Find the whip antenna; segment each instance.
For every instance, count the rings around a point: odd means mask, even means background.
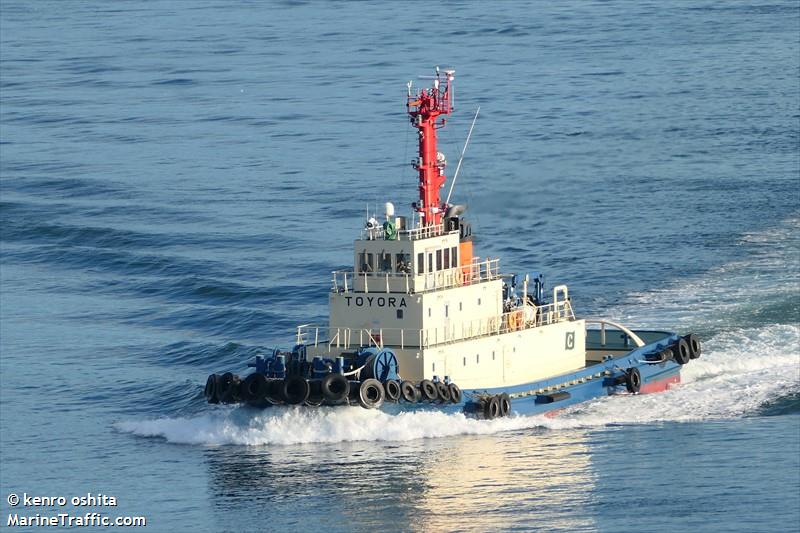
[[[445,204],[449,205],[450,200],[457,177],[460,170],[463,159],[474,127],[480,110],[480,106],[478,106],[466,139],[465,144],[460,156],[448,194]]]

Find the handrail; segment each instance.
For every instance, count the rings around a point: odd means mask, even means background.
[[[367,293],[371,290],[375,290],[387,292],[402,292],[409,294],[426,290],[437,290],[486,281],[490,281],[500,277],[499,258],[478,261],[476,257],[470,264],[444,269],[429,273],[404,273],[392,271],[364,272],[356,272],[352,269],[332,271],[332,282],[331,291],[347,293],[355,290],[355,279],[363,280],[363,292]],[[394,282],[400,279],[399,287]]]
[[[313,330],[313,346],[327,344],[329,349],[345,349],[365,345],[382,347],[386,344],[403,348],[410,347],[426,348],[485,336],[502,334],[534,328],[565,321],[576,320],[569,300],[563,300],[559,302],[538,306],[525,305],[499,315],[451,324],[447,327],[420,329],[398,328],[356,328],[323,326],[310,324],[298,326],[297,337],[297,344],[310,344],[309,333]],[[357,338],[352,334],[357,331]],[[416,344],[410,342],[413,338]],[[355,339],[359,344],[353,344]]]
[[[458,229],[446,231],[444,223],[434,225],[424,226],[408,229],[397,230],[396,235],[397,240],[406,240],[410,241],[454,233],[459,233]],[[361,236],[361,240],[385,240],[385,232],[383,227],[379,225],[375,227],[362,229]]]
[[[605,347],[605,326],[608,325],[621,331],[627,335],[633,340],[637,347],[645,346],[646,343],[630,329],[618,323],[605,319],[596,319],[590,318],[585,320],[586,324],[601,324],[601,345]]]

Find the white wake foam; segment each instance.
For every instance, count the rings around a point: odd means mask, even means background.
[[[164,418],[147,421],[117,423],[117,429],[142,436],[159,436],[176,443],[217,445],[232,444],[249,445],[345,442],[343,441],[404,441],[432,437],[444,437],[463,434],[486,434],[537,426],[536,420],[520,417],[483,421],[470,419],[461,414],[450,415],[439,412],[409,412],[396,415],[354,407],[327,408],[272,408],[260,414],[243,414],[244,409],[230,409],[224,412],[192,418]]]
[[[272,408],[259,413],[245,408],[220,408],[216,413],[195,417],[120,422],[116,428],[139,436],[160,437],[174,443],[216,445],[234,444],[251,445],[341,442],[346,441],[397,441],[470,434],[485,434],[534,428],[566,429],[622,424],[702,420],[738,417],[755,411],[767,401],[800,390],[800,367],[796,350],[800,341],[800,327],[776,324],[757,331],[739,331],[716,337],[705,344],[703,356],[683,368],[683,384],[661,394],[602,398],[568,409],[554,418],[539,416],[520,416],[490,421],[478,421],[459,414],[446,414],[439,412],[411,412],[394,415],[358,408]]]

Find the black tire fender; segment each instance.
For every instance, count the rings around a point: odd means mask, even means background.
[[[359,404],[366,409],[374,409],[378,408],[382,405],[385,398],[385,391],[381,382],[373,378],[369,378],[360,383],[358,398]]]
[[[256,372],[246,377],[241,386],[241,395],[243,400],[247,402],[259,403],[266,400],[269,384],[266,377],[263,374]]]
[[[463,397],[461,389],[454,383],[449,383],[450,398],[451,396],[450,402],[456,404],[461,403]]]
[[[632,367],[627,370],[625,374],[625,380],[626,388],[630,394],[635,394],[639,392],[642,384],[642,380],[640,372],[637,368]]]
[[[498,396],[492,396],[485,401],[484,406],[484,419],[490,420],[494,419],[498,417],[500,412],[500,404]]]
[[[505,392],[498,395],[499,411],[498,415],[501,417],[505,417],[509,415],[511,407],[511,400],[509,395]]]
[[[283,399],[287,404],[296,405],[300,404],[306,401],[310,394],[310,386],[307,380],[302,377],[296,375],[287,377],[283,382],[282,387],[282,395]]]
[[[334,404],[343,402],[347,400],[350,390],[350,384],[346,377],[340,374],[334,373],[329,373],[321,380],[321,389],[322,395],[325,401]]]
[[[283,380],[281,379],[271,378],[267,380],[267,391],[265,399],[271,404],[276,405],[283,403],[283,395],[282,391],[283,387]]]
[[[230,372],[226,372],[221,376],[217,382],[218,387],[217,390],[217,396],[222,403],[234,403],[239,400],[239,388],[240,382],[239,377]]]
[[[384,384],[385,397],[387,401],[394,403],[398,402],[400,398],[401,394],[401,389],[400,385],[397,381],[392,379],[388,379]]]
[[[420,382],[419,387],[420,391],[422,400],[430,402],[435,401],[438,397],[438,391],[436,385],[430,380],[425,379]]]
[[[400,385],[401,397],[403,401],[410,403],[417,403],[417,390],[412,381],[401,381]]]
[[[689,348],[687,342],[681,337],[672,348],[673,357],[676,362],[681,365],[684,365],[689,362],[690,358]]]
[[[436,384],[438,400],[442,403],[449,403],[451,400],[450,391],[448,385],[441,382]]]
[[[208,376],[204,390],[204,395],[207,400],[209,404],[215,404],[219,403],[219,399],[217,394],[218,388],[218,384],[219,376],[216,374],[212,374]]]
[[[690,359],[696,359],[701,356],[702,348],[698,337],[695,334],[691,333],[684,337],[688,347]]]

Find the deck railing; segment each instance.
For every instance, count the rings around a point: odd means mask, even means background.
[[[362,346],[375,346],[382,347],[386,345],[401,348],[426,348],[491,335],[503,334],[576,319],[569,300],[557,302],[541,306],[524,306],[497,316],[460,322],[444,327],[421,329],[399,328],[361,328],[333,327],[310,324],[302,325],[297,328],[296,342],[316,347],[322,345],[327,345],[328,351],[353,349]]]
[[[351,269],[332,271],[332,292],[341,292],[346,293],[356,290],[367,293],[371,291],[380,292],[403,292],[409,294],[426,290],[438,290],[488,281],[500,278],[499,259],[487,259],[479,262],[476,257],[469,265],[459,266],[428,273],[421,274],[393,272],[355,272]]]
[[[444,224],[436,224],[438,225],[423,226],[410,229],[402,229],[397,231],[396,236],[397,240],[406,240],[411,241],[453,233],[459,233],[459,229],[447,231]],[[364,228],[361,232],[361,240],[385,240],[385,231],[381,225],[371,228]]]

